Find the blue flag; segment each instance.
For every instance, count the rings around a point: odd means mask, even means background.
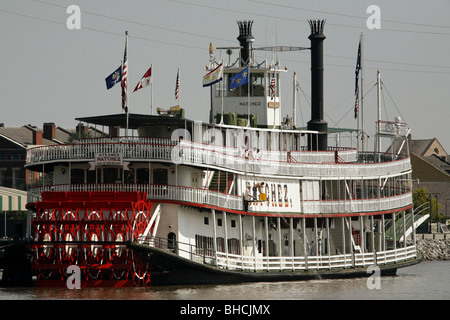
[[[122,68],[121,66],[110,75],[105,79],[107,89],[108,89],[112,88],[115,84],[121,82],[122,78]]]
[[[245,68],[230,79],[230,85],[229,90],[240,86],[248,83],[249,79],[249,67],[247,67]]]

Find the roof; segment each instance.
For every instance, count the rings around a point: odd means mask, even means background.
[[[432,139],[428,139],[414,140],[410,140],[410,152],[412,152],[420,156],[425,154],[426,152],[431,146],[436,139],[436,138]]]
[[[132,129],[136,129],[140,127],[153,125],[157,124],[161,124],[161,120],[166,124],[183,124],[183,126],[186,121],[191,122],[193,121],[182,118],[170,116],[160,115],[156,115],[136,114],[128,113],[128,128]],[[117,114],[95,116],[76,118],[77,121],[79,121],[97,125],[126,128],[127,126],[127,115],[123,113]]]
[[[423,159],[434,167],[446,173],[447,176],[450,175],[450,160],[448,156],[439,156],[434,154],[430,156],[419,156],[419,158]]]
[[[357,129],[347,128],[329,127],[328,127],[328,129],[327,129],[329,134],[341,133],[346,132],[356,132],[360,131]],[[308,130],[308,128],[306,127],[301,127],[296,129],[300,130]]]
[[[24,126],[12,128],[0,127],[0,137],[10,141],[24,148],[28,146],[33,145],[33,131],[41,131],[36,128],[29,125]],[[71,132],[61,128],[57,127],[55,130],[55,140],[48,139],[43,136],[42,139],[42,145],[51,145],[57,143],[61,143],[66,142]]]
[[[433,138],[429,139],[422,139],[408,140],[409,149],[410,153],[413,153],[419,156],[430,156],[436,154],[439,156],[447,155],[447,153],[439,142],[437,138]],[[403,142],[401,141],[395,141],[396,151],[400,147]],[[392,145],[391,147],[390,145],[386,152],[390,154]]]
[[[33,142],[33,131],[38,131],[43,132],[43,130],[31,125],[27,125],[20,127],[0,127],[0,139],[2,138],[5,140],[15,144],[19,147],[25,149],[29,146],[35,145]],[[43,133],[42,138],[42,145],[49,145],[62,144],[67,143],[72,135],[77,132],[76,129],[64,129],[64,128],[55,126],[54,137],[53,139],[48,139]],[[103,134],[101,131],[94,128],[89,128],[89,130],[94,132],[94,134]]]

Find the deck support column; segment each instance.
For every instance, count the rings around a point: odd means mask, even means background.
[[[254,262],[254,266],[255,272],[257,269],[257,264],[256,259],[257,261],[256,248],[256,237],[255,216],[252,216],[252,234],[253,250]]]
[[[345,217],[343,217],[341,218],[342,224],[342,229],[341,227],[342,235],[342,253],[344,256],[344,268],[346,268],[346,263],[347,265],[346,258],[346,244],[345,237],[346,239],[345,226]]]
[[[330,237],[329,220],[330,218],[328,217],[324,219],[326,219],[326,223],[327,239],[327,251],[329,263],[329,269],[331,269],[331,264],[330,247]]]
[[[364,267],[365,263],[365,261],[364,257],[365,251],[365,243],[364,238],[365,234],[364,229],[364,217],[360,215],[359,217],[360,225],[360,245],[362,257],[362,262]]]
[[[294,272],[295,267],[294,260],[294,244],[293,226],[293,219],[291,216],[290,221],[290,239],[289,243],[290,247],[290,253],[292,261],[292,269]]]
[[[243,256],[244,258],[243,251],[243,228],[242,219],[242,215],[239,215],[239,248],[241,259],[241,269],[244,270],[244,261]]]
[[[394,254],[395,258],[395,262],[397,261],[396,244],[396,227],[395,212],[392,213],[392,218],[393,234],[393,248],[395,252]]]
[[[405,211],[404,209],[402,213],[403,219],[403,241],[404,247],[406,250],[407,245],[406,244],[406,222]]]
[[[384,259],[384,260],[385,265],[387,261],[386,252],[386,244],[385,227],[385,218],[383,213],[381,221],[382,233],[382,248]]]
[[[217,237],[216,220],[216,214],[215,209],[212,209],[212,213],[213,235],[213,242],[214,258],[217,265]]]
[[[318,237],[317,221],[317,217],[314,217],[314,234],[315,248],[316,264],[316,268],[319,269],[319,254]]]
[[[264,217],[265,229],[265,236],[266,240],[265,247],[265,253],[267,262],[267,271],[269,271],[269,242],[268,225],[268,217],[266,216]]]
[[[352,267],[355,267],[355,245],[353,236],[352,231],[352,223],[350,215],[348,218],[349,240],[350,252],[351,253]]]
[[[227,270],[229,265],[228,248],[228,243],[227,220],[227,216],[226,218],[227,213],[223,211],[223,215],[224,237],[224,246],[225,254],[227,261]]]
[[[282,251],[281,234],[281,228],[280,217],[277,217],[278,241],[279,242],[278,249],[279,252],[278,253],[280,266],[280,270],[282,270],[282,261],[281,263]]]
[[[371,232],[371,236],[372,246],[371,244],[373,254],[374,264],[377,265],[377,257],[375,248],[375,244],[374,223],[374,218],[372,214],[370,217]]]
[[[305,270],[308,270],[308,254],[307,250],[306,235],[306,219],[304,216],[302,219],[302,223],[303,241],[303,247],[305,262]]]

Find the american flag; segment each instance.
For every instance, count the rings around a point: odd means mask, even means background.
[[[179,72],[179,67],[178,69],[176,82],[175,95],[175,99],[178,100],[179,98],[180,81]]]
[[[124,59],[122,69],[122,80],[121,84],[122,88],[122,107],[125,112],[127,112],[127,63],[127,57],[128,37],[128,33],[127,31],[125,32],[126,36],[126,41],[124,55]]]
[[[275,94],[275,73],[272,78],[271,85],[270,84],[271,96],[271,100],[274,100]]]

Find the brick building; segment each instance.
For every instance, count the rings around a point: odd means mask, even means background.
[[[413,189],[425,187],[433,198],[434,196],[442,206],[439,212],[448,218],[450,218],[450,157],[446,151],[436,138],[431,139],[415,140],[410,140],[410,149],[411,157],[413,184]]]
[[[80,132],[84,135],[88,133],[88,128],[80,125],[76,129],[68,130],[55,125],[54,123],[44,123],[42,129],[28,124],[21,127],[13,127],[7,128],[4,124],[0,124],[0,186],[16,189],[26,190],[26,186],[30,183],[29,178],[24,167],[26,160],[27,149],[35,146],[60,144],[67,143],[74,134]],[[96,131],[96,134],[101,134],[101,132],[93,128],[89,128],[89,131]]]

